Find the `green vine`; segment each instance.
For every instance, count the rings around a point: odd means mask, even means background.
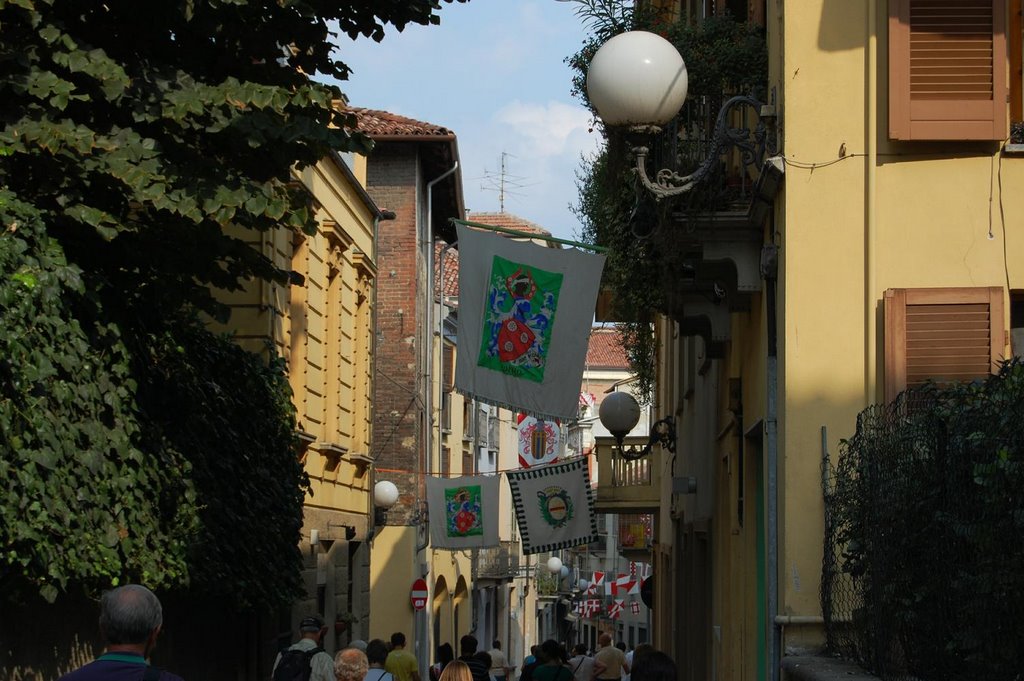
[[[604,280],[614,293],[614,312],[619,320],[618,328],[637,383],[638,400],[649,402],[653,395],[657,349],[651,323],[657,313],[671,313],[671,302],[664,294],[691,264],[683,260],[676,236],[670,229],[674,205],[671,201],[654,202],[639,185],[627,156],[626,131],[600,125],[586,94],[586,75],[591,59],[602,44],[615,35],[630,30],[648,30],[658,33],[674,43],[686,60],[689,79],[688,101],[708,100],[710,110],[717,111],[725,93],[749,93],[767,84],[767,48],[762,28],[733,20],[729,15],[710,17],[700,22],[674,21],[648,7],[635,11],[631,3],[609,0],[577,0],[577,14],[589,23],[591,34],[578,52],[565,60],[573,70],[572,91],[595,116],[595,125],[606,138],[604,150],[582,162],[576,178],[580,201],[572,208],[583,225],[583,239],[609,248]]]
[[[161,589],[185,589],[240,608],[271,608],[288,603],[300,590],[299,526],[308,484],[297,459],[294,412],[282,362],[246,352],[202,324],[208,317],[227,320],[224,291],[237,291],[257,280],[288,283],[291,277],[252,244],[270,230],[316,231],[310,196],[292,173],[338,151],[370,152],[373,144],[335,104],[343,93],[311,76],[346,80],[350,69],[337,58],[331,32],[382,40],[387,25],[438,24],[442,0],[358,3],[232,1],[75,3],[68,0],[0,0],[0,386],[0,600],[37,592],[50,601],[73,589],[90,593],[130,579]]]

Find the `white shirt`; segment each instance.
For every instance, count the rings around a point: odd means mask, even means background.
[[[573,671],[574,677],[574,681],[591,681],[593,676],[594,662],[593,658],[585,655],[577,655],[568,661],[569,668]]]

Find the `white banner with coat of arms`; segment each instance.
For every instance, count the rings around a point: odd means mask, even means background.
[[[522,543],[522,551],[526,555],[586,544],[597,539],[598,531],[585,459],[577,458],[565,462],[506,473],[509,482]]]
[[[431,543],[434,549],[458,550],[499,545],[498,518],[499,477],[493,476],[465,476],[450,479],[430,476],[426,477],[426,483]]]
[[[579,411],[579,394],[593,316],[605,257],[569,249],[547,248],[459,225],[459,303],[457,360],[455,366],[455,387],[461,392],[493,405],[548,418],[576,419]]]

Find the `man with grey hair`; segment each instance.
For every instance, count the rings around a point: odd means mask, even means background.
[[[100,599],[99,627],[106,644],[106,650],[99,658],[61,677],[61,681],[183,681],[180,677],[149,665],[147,658],[155,646],[162,624],[162,606],[154,593],[142,585],[129,584],[105,592]]]
[[[272,676],[273,681],[290,681],[294,679],[307,679],[311,681],[335,681],[334,658],[322,648],[322,640],[327,631],[323,618],[319,614],[307,616],[300,621],[299,627],[300,639],[278,655],[275,661]]]
[[[366,675],[368,670],[368,659],[365,653],[359,649],[350,647],[339,651],[335,658],[333,667],[335,678],[339,681],[362,681]]]

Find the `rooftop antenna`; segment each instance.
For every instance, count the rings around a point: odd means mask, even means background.
[[[516,157],[503,151],[500,157],[500,171],[497,175],[490,171],[485,171],[482,180],[481,189],[498,192],[500,212],[505,213],[505,196],[513,196],[520,197],[524,195],[520,192],[514,191],[529,186],[522,183],[523,177],[509,174],[507,159]]]

